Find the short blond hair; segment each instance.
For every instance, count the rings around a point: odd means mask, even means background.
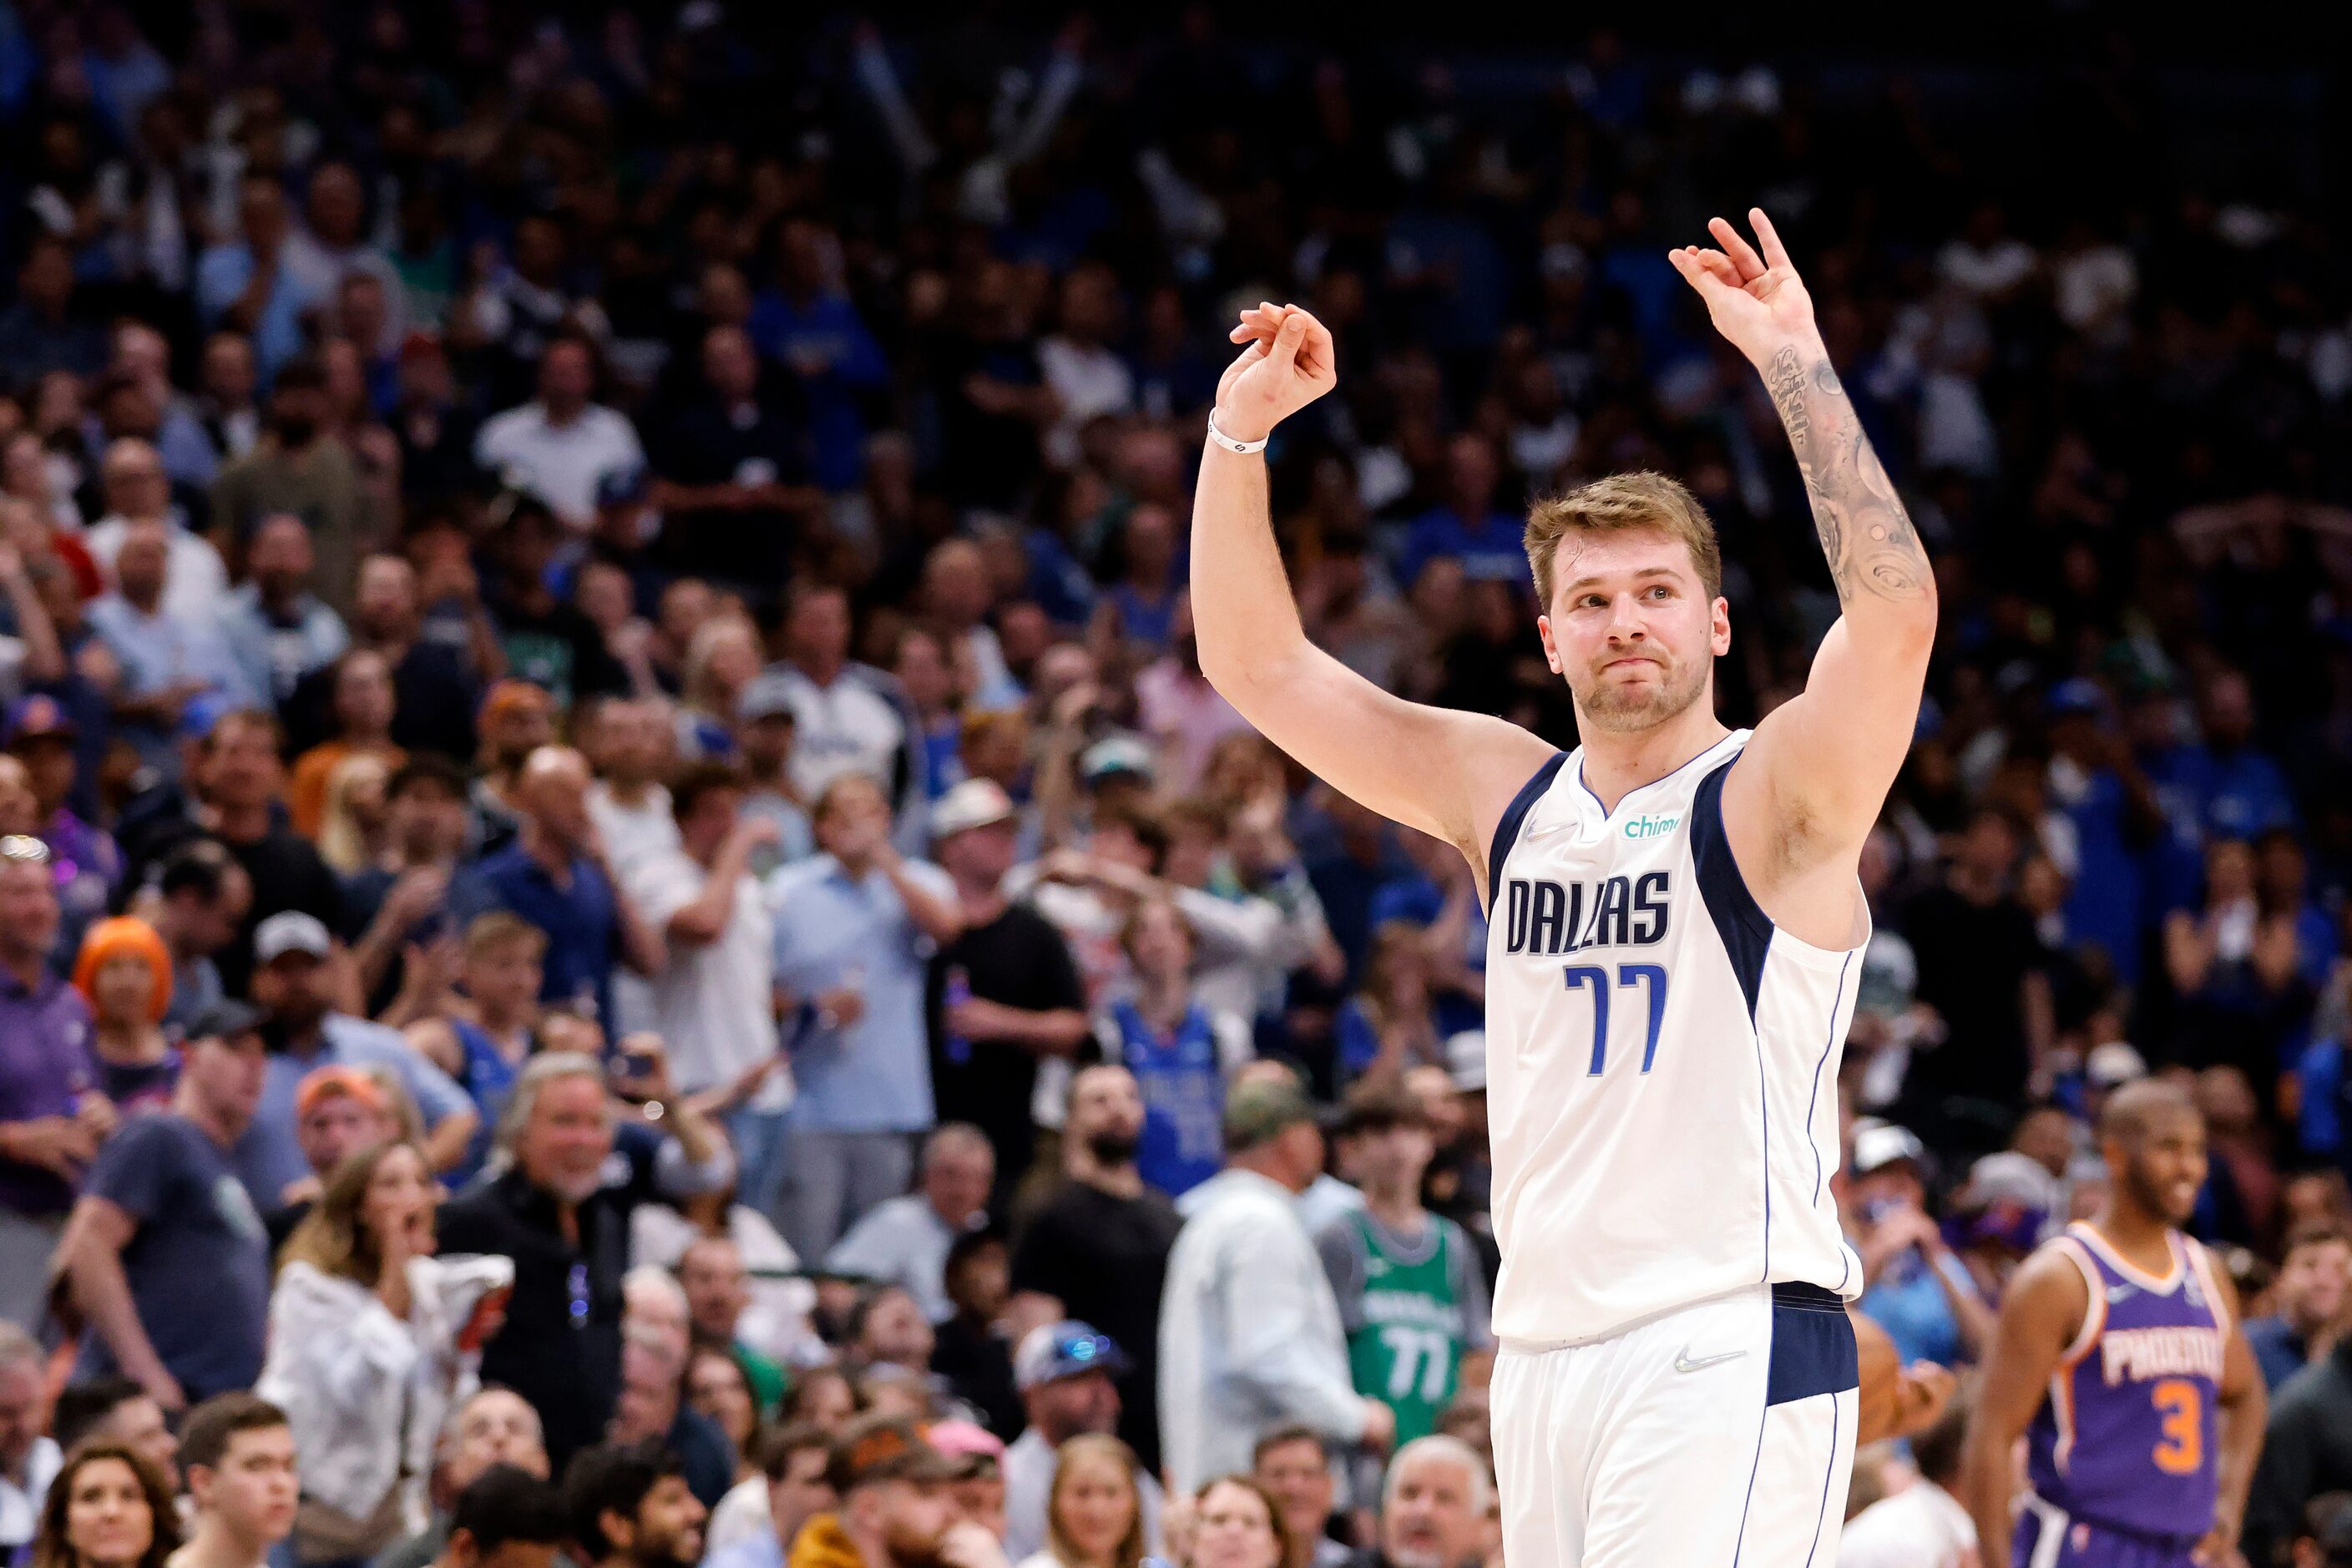
[[[1686,544],[1708,600],[1720,595],[1722,577],[1721,553],[1715,529],[1696,497],[1680,482],[1654,471],[1640,471],[1606,477],[1559,496],[1538,501],[1531,510],[1523,539],[1539,600],[1548,614],[1552,601],[1554,563],[1559,542],[1567,534],[1648,528],[1666,533]]]

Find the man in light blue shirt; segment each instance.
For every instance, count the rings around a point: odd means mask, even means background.
[[[351,646],[348,629],[340,616],[309,590],[316,558],[307,523],[292,512],[278,512],[261,518],[252,535],[247,551],[249,582],[234,591],[221,626],[250,687],[276,706],[286,703],[303,677],[333,662]]]
[[[434,1172],[449,1169],[465,1154],[480,1118],[466,1090],[390,1028],[329,1010],[323,965],[333,946],[329,931],[314,916],[287,910],[261,922],[255,934],[254,998],[270,1011],[265,1037],[270,1048],[262,1091],[253,1120],[231,1150],[232,1163],[257,1207],[267,1214],[287,1203],[286,1189],[313,1173],[296,1137],[298,1089],[308,1073],[326,1065],[389,1069],[416,1107],[426,1132],[421,1145]]]
[[[303,346],[302,316],[319,300],[295,268],[286,265],[291,228],[286,193],[274,175],[250,172],[243,177],[238,196],[239,241],[208,247],[198,261],[194,290],[200,321],[207,331],[225,327],[247,333],[265,380]]]
[[[163,602],[170,544],[164,523],[151,521],[131,524],[115,562],[119,590],[93,603],[86,619],[121,666],[121,678],[114,709],[123,733],[149,763],[172,770],[176,764],[170,742],[188,700],[205,695],[231,709],[261,705],[262,694],[252,690],[217,626],[173,615]]]
[[[776,871],[768,887],[774,910],[777,984],[801,1008],[792,1062],[799,1093],[791,1116],[782,1228],[801,1258],[820,1258],[863,1212],[908,1190],[912,1163],[912,1137],[934,1122],[926,1005],[926,965],[934,949],[958,936],[963,921],[952,881],[940,867],[903,859],[890,844],[891,812],[879,784],[862,773],[845,773],[827,785],[816,803],[813,825],[820,854]]]

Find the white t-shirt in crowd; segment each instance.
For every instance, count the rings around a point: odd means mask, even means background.
[[[668,963],[650,983],[653,1027],[664,1037],[677,1086],[689,1092],[730,1083],[780,1049],[773,1007],[773,930],[771,911],[760,884],[747,873],[740,879],[729,923],[714,941],[696,945],[670,940]],[[702,895],[709,874],[681,849],[671,848],[646,855],[625,876],[641,917],[664,931],[673,916]],[[791,1100],[792,1082],[788,1068],[778,1068],[751,1103],[760,1110],[780,1110]]]
[[[1975,1561],[1976,1534],[1968,1512],[1942,1488],[1922,1479],[1869,1507],[1844,1525],[1838,1558],[1838,1568],[1966,1568]]]
[[[169,528],[165,582],[162,600],[162,611],[173,618],[212,624],[221,616],[229,589],[228,577],[223,559],[212,542],[191,531],[175,519]],[[106,516],[81,534],[81,542],[110,579],[114,576],[117,558],[131,525],[120,513]]]
[[[484,424],[476,440],[475,460],[494,474],[510,475],[573,527],[584,528],[595,520],[598,484],[605,476],[643,467],[646,460],[635,432],[626,416],[608,407],[591,404],[564,426],[551,425],[542,405],[534,401],[494,416]]]

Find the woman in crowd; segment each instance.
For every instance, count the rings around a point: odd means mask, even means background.
[[[1197,1493],[1187,1568],[1273,1568],[1290,1560],[1291,1542],[1282,1513],[1271,1496],[1255,1479],[1230,1475],[1206,1483]]]
[[[86,934],[74,967],[73,982],[89,1004],[93,1020],[91,1045],[99,1063],[99,1089],[121,1111],[160,1108],[170,1100],[179,1072],[179,1057],[161,1026],[173,996],[173,965],[161,936],[143,920],[121,916],[99,921]]]
[[[1018,1568],[1139,1568],[1145,1561],[1145,1535],[1140,1497],[1134,1479],[1138,1466],[1132,1448],[1114,1436],[1088,1433],[1068,1438],[1058,1450],[1048,1497],[1046,1548],[1025,1560]]]
[[[286,1243],[270,1309],[268,1357],[255,1392],[288,1411],[299,1460],[304,1495],[292,1542],[297,1558],[307,1564],[369,1557],[424,1526],[435,1444],[448,1414],[474,1391],[480,1343],[493,1331],[514,1270],[507,1258],[436,1258],[438,1186],[415,1142],[399,1139],[352,1154],[332,1173],[318,1204]]]
[[[382,752],[363,752],[347,756],[335,765],[328,778],[317,839],[318,853],[334,871],[347,878],[380,863],[388,846],[389,819],[386,793],[394,764]]]
[[[863,1411],[854,1379],[840,1366],[828,1364],[812,1369],[798,1376],[785,1400],[781,1417],[782,1424],[811,1423],[828,1432],[838,1432]]]
[[[84,1443],[68,1455],[48,1489],[30,1555],[31,1568],[160,1568],[180,1544],[179,1522],[170,1487],[150,1463],[127,1446],[108,1441]]]
[[[682,672],[683,685],[677,720],[678,756],[685,762],[708,758],[732,759],[735,750],[732,731],[737,705],[745,689],[762,668],[762,648],[756,626],[741,615],[723,615],[700,626],[688,647]]]
[[[759,1413],[748,1377],[733,1354],[724,1347],[706,1344],[692,1351],[688,1359],[684,1384],[687,1405],[711,1420],[728,1439],[735,1457],[734,1479],[737,1489],[764,1485],[758,1463]]]

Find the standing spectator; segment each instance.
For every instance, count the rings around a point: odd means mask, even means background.
[[[297,760],[289,782],[288,802],[290,823],[299,836],[317,840],[324,819],[331,780],[346,761],[355,756],[372,756],[381,761],[388,773],[405,763],[405,754],[391,739],[396,700],[388,665],[380,653],[365,648],[346,650],[334,663],[330,680],[334,736],[303,752]]]
[[[352,608],[359,565],[371,551],[389,541],[390,530],[384,498],[370,484],[351,447],[329,428],[325,369],[306,354],[282,366],[269,390],[266,432],[252,450],[223,469],[212,490],[212,526],[218,535],[242,540],[267,516],[288,511],[302,518],[310,527],[316,561],[314,585],[322,597],[340,609]]]
[[[538,1411],[544,1424],[546,1449],[558,1465],[602,1436],[620,1389],[622,1279],[629,1266],[629,1216],[638,1205],[658,1194],[682,1198],[719,1189],[732,1175],[724,1145],[688,1100],[670,1095],[656,1058],[652,1081],[631,1085],[664,1109],[656,1122],[636,1122],[624,1143],[604,1070],[592,1056],[559,1051],[535,1056],[520,1073],[499,1124],[495,1173],[442,1208],[440,1239],[450,1251],[512,1258],[517,1272],[504,1327],[486,1342],[481,1377],[516,1391]],[[624,1155],[617,1181],[605,1169],[615,1152]]]
[[[58,1261],[74,1305],[86,1324],[76,1375],[86,1378],[119,1370],[168,1410],[252,1384],[261,1370],[268,1299],[268,1249],[261,1219],[230,1163],[230,1152],[259,1101],[266,1068],[259,1013],[232,1001],[218,1005],[191,1024],[181,1077],[169,1110],[132,1117],[110,1139],[91,1170]],[[193,1423],[183,1436],[187,1468],[218,1461],[195,1456]]]
[[[918,1191],[879,1202],[864,1213],[824,1258],[827,1271],[905,1288],[934,1325],[947,1321],[955,1311],[946,1291],[944,1275],[948,1255],[960,1237],[987,1223],[986,1206],[994,1176],[992,1152],[983,1134],[966,1122],[941,1125],[924,1142]]]
[[[1915,1055],[1904,1088],[1904,1102],[1927,1113],[1918,1124],[1937,1131],[1971,1100],[2020,1110],[2037,1075],[2046,1073],[2054,1028],[2050,985],[2032,918],[2012,895],[2012,879],[2018,858],[2019,833],[2008,813],[1989,805],[1974,813],[1958,841],[1942,882],[1914,898],[1904,909],[1899,924],[1918,957],[1917,1000],[1933,1007],[1945,1023],[1945,1041],[1934,1050]]]
[[[481,1389],[462,1404],[442,1433],[429,1477],[435,1512],[430,1524],[377,1559],[381,1568],[423,1568],[438,1559],[446,1563],[448,1542],[455,1531],[455,1506],[477,1482],[498,1469],[515,1471],[544,1483],[551,1472],[537,1411],[511,1391],[493,1386]],[[456,1568],[487,1568],[483,1563],[452,1565]],[[551,1568],[544,1564],[530,1564],[527,1568]]]
[[[129,1379],[116,1376],[75,1383],[59,1394],[52,1412],[52,1431],[61,1452],[70,1452],[86,1442],[121,1446],[131,1451],[153,1469],[167,1494],[176,1494],[181,1485],[177,1439],[159,1405]]]
[[[964,925],[955,941],[942,946],[930,966],[941,1007],[940,1038],[931,1064],[938,1099],[958,1108],[987,1135],[993,1148],[1000,1201],[1030,1169],[1036,1125],[1033,1106],[1040,1060],[1074,1055],[1089,1030],[1084,990],[1066,944],[1056,929],[1029,906],[1008,900],[1002,887],[1014,862],[1019,828],[1017,809],[1001,786],[988,780],[969,780],[950,790],[932,806],[931,822],[940,863],[954,880]]]
[[[910,1137],[934,1121],[924,1002],[926,963],[932,949],[959,936],[962,921],[950,879],[935,866],[904,860],[890,842],[891,812],[879,785],[863,773],[846,773],[826,785],[817,802],[814,826],[823,854],[779,871],[769,887],[775,915],[777,983],[815,1015],[793,1047],[798,1094],[787,1150],[786,1237],[802,1258],[824,1258],[851,1221],[883,1200],[906,1191],[911,1173]]]
[[[1854,1129],[1848,1195],[1860,1226],[1854,1246],[1862,1262],[1864,1289],[1855,1309],[1886,1330],[1906,1366],[1923,1361],[1948,1367],[1982,1355],[1992,1332],[1992,1314],[1980,1298],[1965,1263],[1950,1250],[1937,1222],[1926,1210],[1926,1188],[1919,1166],[1925,1151],[1917,1137],[1906,1128],[1874,1122]]]
[[[116,660],[121,678],[114,702],[115,718],[147,762],[169,771],[175,763],[171,743],[193,698],[236,708],[257,700],[245,686],[245,674],[208,612],[197,616],[174,615],[163,601],[170,538],[163,522],[150,520],[134,524],[125,533],[115,563],[116,590],[90,605],[88,623]]]
[[[764,879],[780,866],[804,858],[815,848],[807,810],[793,777],[792,762],[797,725],[790,690],[783,679],[768,673],[749,682],[736,703],[734,745],[744,772],[746,792],[743,807],[746,814],[769,820],[777,827],[777,844],[754,858],[752,869]]]
[[[100,728],[95,692],[82,692],[94,700],[70,707],[47,693],[37,692],[18,700],[6,710],[5,736],[8,755],[23,763],[36,805],[39,837],[51,852],[65,932],[77,933],[103,912],[121,881],[123,868],[120,849],[110,835],[93,822],[99,814],[95,790],[83,775],[82,753],[86,740],[73,708],[87,708],[92,727]]]
[[[733,1356],[742,1367],[758,1410],[771,1412],[781,1403],[786,1384],[782,1370],[773,1359],[744,1340],[741,1330],[751,1301],[751,1280],[740,1246],[730,1236],[698,1236],[688,1244],[677,1265],[679,1284],[685,1294],[694,1342],[698,1349],[719,1349]]]
[[[1524,521],[1516,510],[1496,506],[1498,467],[1493,448],[1485,435],[1468,431],[1454,437],[1446,449],[1443,500],[1412,522],[1398,558],[1398,582],[1410,590],[1432,559],[1460,561],[1465,575],[1473,580],[1519,579],[1525,570]]]
[[[1034,1327],[1024,1338],[1014,1356],[1014,1377],[1028,1420],[1024,1431],[1004,1454],[1006,1552],[1023,1560],[1050,1545],[1053,1499],[1059,1489],[1056,1457],[1070,1443],[1088,1436],[1109,1437],[1119,1418],[1119,1401],[1114,1378],[1128,1369],[1128,1361],[1116,1342],[1082,1321],[1067,1321]],[[1164,1501],[1160,1484],[1118,1444],[1139,1503],[1138,1528],[1149,1552],[1158,1554],[1161,1538],[1160,1521]]]
[[[642,859],[677,846],[679,834],[670,793],[661,781],[677,768],[676,731],[669,704],[664,699],[612,697],[594,703],[593,725],[579,713],[582,748],[596,776],[589,790],[588,804],[612,867],[626,877]]]
[[[479,1344],[512,1278],[512,1264],[502,1258],[443,1261],[434,1257],[437,1187],[417,1146],[397,1141],[376,1144],[334,1167],[320,1200],[286,1243],[269,1311],[269,1353],[256,1391],[288,1412],[304,1479],[305,1507],[293,1541],[298,1561],[319,1562],[374,1555],[422,1525],[425,1513],[425,1482],[445,1417],[471,1393]]]
[[[222,627],[243,669],[248,688],[280,710],[288,704],[304,678],[338,659],[352,642],[342,618],[310,590],[315,560],[308,524],[296,513],[268,513],[257,521],[246,546],[247,582],[231,595]]]
[[[756,598],[771,595],[790,574],[801,515],[823,499],[807,482],[808,457],[804,436],[760,389],[758,360],[750,339],[740,326],[710,327],[699,342],[700,387],[670,423],[651,498],[663,517],[665,553],[679,569]]]
[[[567,543],[563,526],[549,505],[527,491],[504,495],[493,507],[494,529],[488,542],[494,574],[484,597],[495,634],[488,654],[513,675],[541,686],[564,706],[580,698],[618,694],[628,690],[632,679],[624,663],[608,649],[601,628],[575,605],[555,592],[558,563]]]
[[[110,1111],[99,1093],[100,1071],[90,1047],[90,1018],[85,998],[48,967],[59,917],[48,853],[37,839],[14,835],[0,838],[0,1321],[35,1329],[45,1316],[50,1258],[63,1232],[78,1183],[110,1124]]]
[[[775,841],[772,824],[742,813],[740,778],[723,763],[702,763],[688,771],[665,795],[676,818],[677,846],[647,851],[625,879],[642,917],[663,933],[669,957],[652,986],[652,1026],[666,1042],[680,1088],[690,1093],[738,1085],[750,1074],[764,1074],[742,1107],[726,1121],[740,1166],[739,1194],[763,1214],[772,1208],[782,1173],[784,1115],[792,1098],[792,1074],[782,1059],[775,1018],[773,919],[762,889],[749,871],[752,857]]]
[[[236,200],[237,239],[211,245],[199,258],[194,281],[195,306],[206,328],[224,327],[249,339],[255,361],[265,375],[279,370],[301,345],[300,314],[315,301],[315,296],[287,263],[292,227],[286,192],[274,174],[253,168],[238,183]]]
[[[850,661],[851,617],[847,592],[827,584],[795,584],[787,600],[784,619],[785,662],[769,671],[789,696],[796,722],[792,757],[793,780],[803,800],[816,801],[835,779],[855,772],[879,782],[901,816],[918,809],[925,795],[923,773],[915,742],[918,721],[888,677],[873,667]]]
[[[1385,1448],[1395,1428],[1390,1407],[1352,1390],[1344,1331],[1328,1278],[1291,1201],[1322,1171],[1324,1146],[1311,1102],[1289,1084],[1262,1083],[1237,1088],[1225,1104],[1223,1125],[1227,1167],[1208,1184],[1170,1256],[1160,1324],[1160,1404],[1165,1467],[1177,1489],[1192,1491],[1203,1478],[1245,1468],[1255,1433],[1285,1421],[1302,1421],[1338,1442]]]
[[[758,296],[746,328],[761,355],[780,363],[796,384],[806,413],[816,481],[835,493],[855,488],[859,479],[866,430],[862,403],[885,384],[889,370],[880,349],[837,277],[838,242],[821,225],[795,218],[778,230],[776,283]]]
[[[16,277],[16,302],[0,314],[0,375],[10,392],[21,392],[53,372],[68,372],[79,376],[94,376],[103,366],[107,351],[103,329],[73,310],[75,288],[74,266],[70,246],[45,233],[30,238]]]
[[[1362,963],[1360,989],[1342,1004],[1335,1018],[1334,1039],[1339,1070],[1349,1080],[1373,1075],[1400,1076],[1416,1066],[1443,1064],[1444,1049],[1431,994],[1431,964],[1423,929],[1408,920],[1390,920],[1375,929]]]
[[[121,1444],[101,1440],[78,1449],[46,1489],[47,1501],[40,1509],[40,1529],[29,1557],[34,1568],[163,1568],[180,1545],[180,1528],[171,1484],[145,1458]]]
[[[1283,1568],[1344,1568],[1351,1553],[1328,1533],[1337,1496],[1331,1447],[1317,1430],[1303,1425],[1289,1424],[1259,1436],[1253,1451],[1252,1477],[1276,1500],[1293,1546]]]
[[[174,617],[203,622],[215,617],[228,589],[228,574],[218,549],[189,528],[186,517],[172,500],[170,480],[157,450],[146,441],[124,437],[108,444],[100,465],[107,513],[84,531],[82,542],[95,562],[113,574],[123,542],[135,526],[151,523],[161,526],[168,542],[163,610]],[[268,689],[256,686],[257,694]]]
[[[2288,1237],[2271,1295],[2273,1310],[2243,1323],[2244,1332],[2270,1390],[2274,1391],[2312,1361],[2327,1353],[2339,1327],[2352,1282],[2352,1237],[2337,1222],[2307,1222]]]
[[[536,399],[492,416],[483,424],[474,447],[476,463],[541,499],[571,531],[584,531],[594,521],[598,486],[606,476],[641,468],[646,461],[635,429],[625,416],[593,401],[596,371],[593,345],[582,337],[566,335],[550,340],[539,361]]]
[[[688,1488],[677,1458],[652,1441],[604,1443],[578,1454],[565,1470],[563,1491],[571,1521],[571,1539],[578,1544],[590,1568],[692,1568],[702,1557],[702,1529],[708,1511]]]
[[[1402,1446],[1387,1469],[1381,1491],[1375,1547],[1355,1559],[1361,1568],[1467,1568],[1485,1562],[1495,1547],[1489,1522],[1494,1499],[1489,1466],[1477,1451],[1457,1437],[1430,1434]]]
[[[43,1431],[48,1423],[41,1348],[25,1330],[13,1323],[0,1323],[0,1552],[14,1557],[35,1540],[44,1504],[60,1474],[61,1447]]]
[[[516,843],[479,863],[471,874],[478,900],[512,911],[545,932],[550,940],[541,991],[543,1001],[573,1005],[584,1016],[610,1027],[614,1016],[611,985],[616,963],[646,975],[659,974],[667,955],[659,935],[641,920],[634,902],[614,875],[587,805],[589,769],[578,751],[544,745],[530,753],[515,784],[515,804],[521,816]]]
[[[410,1045],[462,1085],[483,1121],[462,1161],[447,1173],[452,1187],[462,1189],[478,1174],[489,1152],[489,1132],[502,1112],[517,1075],[530,1058],[546,1046],[539,1027],[543,1015],[538,999],[546,946],[545,933],[506,910],[492,910],[474,918],[464,931],[458,975],[465,995],[441,1014],[411,1023],[404,1031]]]
[[[180,1059],[162,1026],[173,992],[170,960],[162,940],[151,926],[134,917],[118,917],[100,921],[86,934],[74,966],[74,984],[88,1003],[92,1017],[91,1047],[98,1062],[100,1089],[121,1113],[168,1104],[176,1079]]]
[[[253,900],[252,882],[242,867],[218,840],[205,837],[193,840],[166,855],[152,882],[158,896],[149,918],[165,944],[172,967],[173,994],[164,1022],[172,1027],[183,1030],[196,1015],[226,995],[215,957],[236,942]]]
[[[1227,1078],[1254,1054],[1247,1021],[1206,1006],[1196,995],[1192,973],[1194,947],[1191,924],[1171,900],[1150,896],[1135,906],[1122,931],[1122,943],[1133,966],[1137,986],[1131,997],[1113,1002],[1097,1018],[1097,1034],[1104,1058],[1126,1065],[1140,1089],[1147,1110],[1137,1163],[1146,1182],[1173,1199],[1216,1175],[1222,1164],[1221,1126]]]
[[[404,978],[404,952],[446,933],[450,921],[445,901],[454,880],[467,833],[467,775],[457,763],[430,752],[410,758],[390,775],[385,786],[388,848],[380,860],[343,879],[344,932],[352,942],[352,963],[371,1012],[381,1016]]]
[[[761,1442],[759,1458],[761,1485],[759,1515],[731,1528],[727,1505],[715,1511],[709,1524],[709,1568],[783,1568],[793,1542],[809,1520],[837,1506],[839,1500],[827,1479],[828,1437],[822,1426],[797,1421],[769,1432]]]
[[[1476,1253],[1461,1226],[1423,1207],[1423,1183],[1434,1152],[1433,1133],[1419,1100],[1401,1087],[1368,1083],[1349,1096],[1338,1136],[1354,1140],[1354,1179],[1364,1194],[1364,1207],[1340,1215],[1316,1240],[1339,1306],[1357,1390],[1391,1406],[1401,1445],[1429,1434],[1457,1391],[1465,1356],[1491,1349],[1486,1283]]]
[[[422,1147],[434,1173],[457,1165],[480,1122],[471,1101],[457,1082],[410,1047],[399,1032],[342,1012],[332,1006],[331,940],[324,924],[299,911],[287,910],[267,920],[256,932],[253,998],[268,1012],[273,1047],[260,1101],[235,1152],[237,1172],[257,1205],[274,1208],[311,1174],[297,1139],[299,1089],[305,1076],[317,1068],[331,1065],[388,1069],[416,1109],[424,1126]]]
[[[185,1546],[173,1557],[175,1568],[260,1568],[293,1530],[301,1487],[293,1437],[283,1411],[249,1393],[233,1392],[221,1394],[191,1411],[183,1432],[181,1456],[194,1521]]]
[[[1108,1064],[1082,1068],[1072,1080],[1062,1141],[1064,1179],[1038,1206],[1017,1236],[1009,1271],[1019,1316],[1027,1321],[1075,1318],[1098,1325],[1128,1352],[1132,1369],[1118,1380],[1121,1405],[1119,1432],[1155,1471],[1159,1445],[1157,1372],[1162,1290],[1168,1258],[1183,1223],[1166,1196],[1145,1184],[1136,1163],[1146,1111],[1135,1079],[1124,1066]]]
[[[347,1157],[405,1134],[405,1119],[397,1083],[388,1069],[328,1065],[313,1068],[302,1077],[295,1097],[296,1138],[310,1174],[286,1189],[287,1201],[263,1214],[274,1257],[314,1207],[319,1197]]]
[[[475,710],[478,695],[478,672],[467,648],[424,637],[419,584],[415,569],[401,556],[377,553],[362,561],[351,609],[351,633],[353,643],[380,654],[390,669],[394,693],[392,741],[408,752],[431,751],[454,759],[471,759],[476,751]],[[307,672],[285,705],[290,725],[310,743],[324,738],[331,693],[326,663]]]

